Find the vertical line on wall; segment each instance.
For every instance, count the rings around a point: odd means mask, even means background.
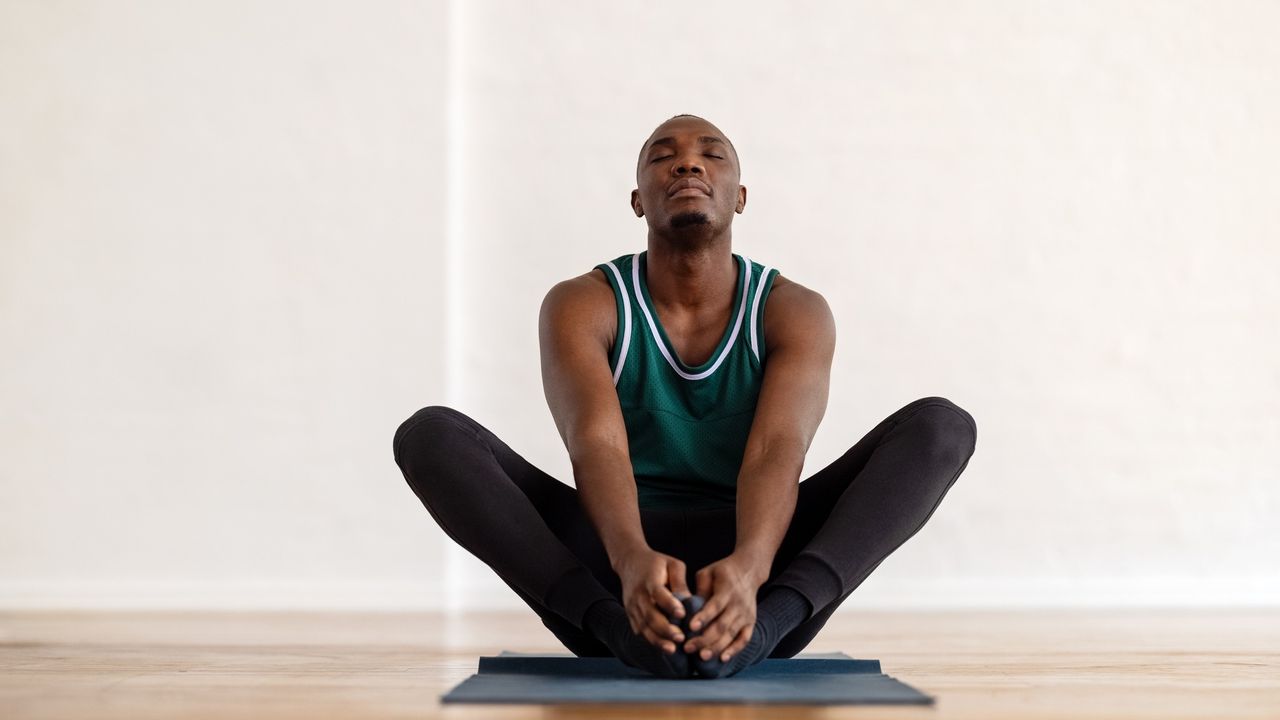
[[[460,388],[463,361],[461,312],[462,304],[461,272],[464,265],[461,255],[464,245],[462,241],[464,202],[464,89],[462,0],[448,0],[447,58],[448,71],[446,106],[447,224],[445,236],[445,359],[445,404],[457,408],[463,398]],[[446,612],[452,616],[461,610],[464,567],[461,547],[449,539],[446,545],[445,590]],[[451,621],[446,627],[457,625]]]

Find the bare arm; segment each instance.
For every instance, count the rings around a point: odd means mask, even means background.
[[[608,365],[609,342],[617,324],[611,288],[586,275],[558,283],[547,294],[540,309],[539,328],[542,374],[545,396],[570,457],[575,481],[585,509],[601,537],[615,571],[621,559],[632,551],[649,547],[643,535],[625,425]]]
[[[705,629],[700,636],[685,642],[686,652],[696,652],[707,658],[718,654],[723,662],[744,648],[753,634],[757,590],[767,581],[771,566],[794,512],[804,458],[826,408],[836,329],[830,309],[822,295],[780,277],[769,299],[765,322],[767,356],[762,384],[737,481],[737,535],[734,553],[699,570],[697,580],[699,595],[712,594],[705,607],[689,619],[691,630]]]
[[[767,318],[765,372],[738,479],[736,554],[755,572],[760,585],[766,580],[775,555],[794,513],[800,476],[806,455],[828,403],[830,374],[836,338],[835,318],[822,295],[793,282],[771,293]]]
[[[625,424],[608,365],[608,347],[617,325],[612,290],[605,280],[586,275],[559,283],[548,292],[540,311],[539,328],[544,389],[551,412],[568,451],[581,503],[605,546],[612,567],[621,580],[624,606],[633,630],[668,653],[675,653],[683,635],[662,610],[678,618],[685,613],[676,593],[688,594],[684,561],[651,549],[643,534]]]

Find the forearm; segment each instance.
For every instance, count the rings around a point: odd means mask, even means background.
[[[742,559],[751,570],[761,585],[767,580],[774,558],[791,521],[797,501],[799,477],[803,467],[805,449],[798,444],[793,446],[777,445],[769,451],[756,454],[748,453],[741,468],[738,480],[736,521],[737,533],[734,555]]]
[[[629,457],[619,449],[604,445],[581,448],[572,459],[573,473],[581,501],[588,516],[601,538],[612,566],[616,570],[622,558],[633,550],[648,547],[641,524],[638,506],[638,497]]]

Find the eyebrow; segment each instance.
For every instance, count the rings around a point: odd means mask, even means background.
[[[675,145],[675,138],[667,136],[653,140],[650,144],[649,150],[652,150],[654,146],[661,145],[666,145],[671,146]],[[714,143],[724,144],[724,141],[717,137],[713,136],[699,136],[698,142],[707,144]]]

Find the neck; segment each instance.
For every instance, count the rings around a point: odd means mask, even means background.
[[[727,303],[732,304],[732,295],[737,279],[737,269],[732,256],[731,239],[727,232],[703,243],[673,242],[668,238],[649,234],[646,258],[646,284],[655,303],[667,307],[675,307],[692,311],[714,309]]]

